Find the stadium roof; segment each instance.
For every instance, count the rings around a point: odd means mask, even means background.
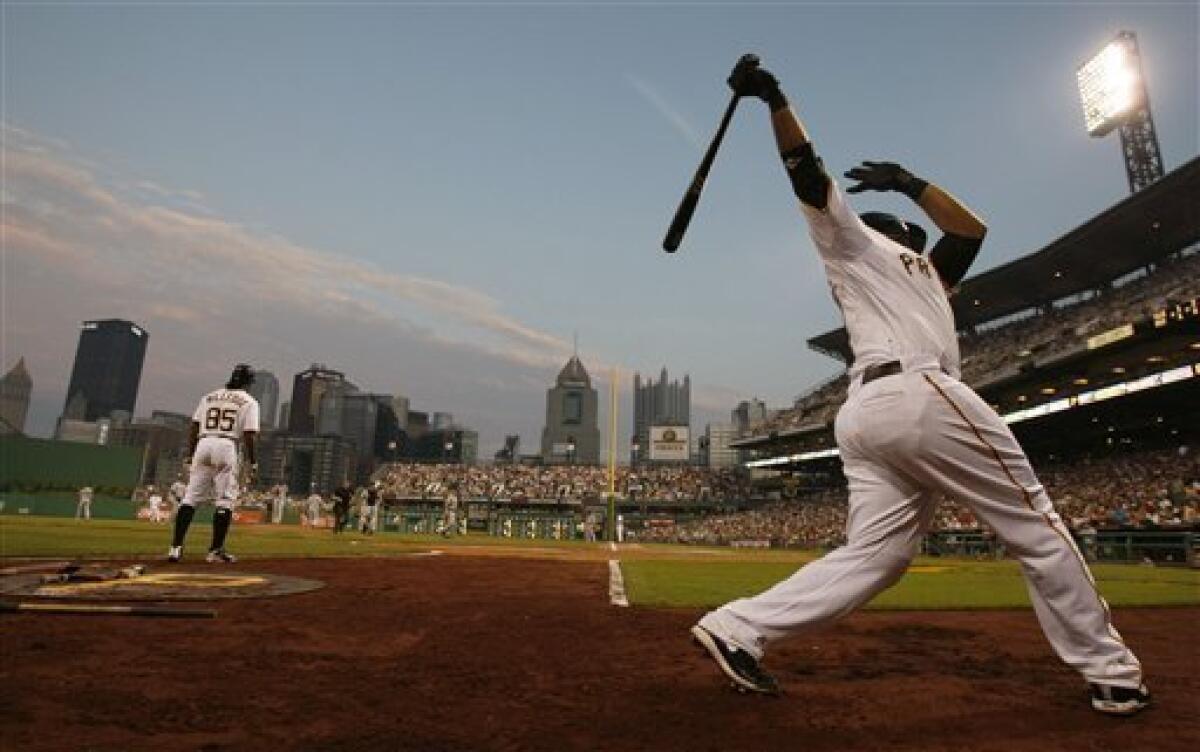
[[[952,302],[958,327],[978,325],[1088,290],[1098,288],[1200,240],[1200,213],[1196,209],[1200,188],[1200,156],[1169,173],[1160,180],[1101,213],[1036,252],[994,268],[964,281]],[[844,326],[809,339],[810,348],[847,362],[851,360],[848,336]]]

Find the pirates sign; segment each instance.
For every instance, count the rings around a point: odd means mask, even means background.
[[[651,426],[650,431],[650,446],[649,459],[653,462],[686,462],[689,458],[689,428],[685,426]]]

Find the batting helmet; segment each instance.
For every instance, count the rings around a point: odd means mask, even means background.
[[[235,366],[226,387],[229,389],[241,389],[254,383],[254,372],[251,366],[244,364],[239,364]]]
[[[919,254],[923,252],[927,239],[927,233],[920,225],[910,222],[906,222],[891,214],[880,212],[868,212],[860,214],[860,219],[868,226],[895,241],[909,248]]]

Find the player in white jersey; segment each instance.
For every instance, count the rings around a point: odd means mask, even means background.
[[[151,486],[149,490],[148,501],[149,518],[152,523],[159,523],[166,520],[163,508],[163,497],[156,487]]]
[[[182,555],[182,546],[198,500],[203,496],[216,496],[212,540],[206,560],[211,563],[233,563],[237,558],[225,551],[224,544],[231,522],[238,491],[239,443],[249,466],[248,483],[257,471],[256,442],[260,418],[258,402],[245,389],[254,382],[253,370],[245,364],[238,364],[225,388],[211,392],[202,398],[193,416],[189,439],[189,448],[191,456],[189,482],[176,517],[172,544],[168,554],[168,561],[178,562]]]
[[[168,496],[171,506],[171,514],[173,515],[177,513],[186,494],[187,484],[183,482],[181,474],[170,487]]]
[[[1139,663],[1115,630],[1089,570],[1016,440],[998,415],[959,378],[959,356],[949,295],[976,256],[987,228],[952,196],[894,164],[868,162],[846,174],[860,183],[849,190],[900,191],[914,200],[945,234],[927,257],[921,254],[924,233],[890,215],[856,216],[814,152],[805,129],[768,71],[737,66],[728,82],[738,95],[761,98],[769,105],[775,138],[848,331],[854,356],[847,399],[836,419],[835,432],[850,492],[846,544],[757,596],[736,600],[703,616],[691,634],[739,689],[774,694],[779,686],[759,665],[768,643],[800,631],[826,625],[855,610],[901,578],[930,524],[939,492],[964,503],[997,534],[1022,567],[1037,618],[1056,653],[1088,681],[1093,709],[1118,716],[1135,713],[1150,703]]]

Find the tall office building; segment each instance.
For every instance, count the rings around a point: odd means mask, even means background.
[[[343,373],[328,368],[323,364],[313,364],[310,368],[295,375],[287,427],[289,432],[296,435],[315,435],[317,431],[322,399],[328,391],[345,389],[348,383]]]
[[[110,417],[117,410],[129,415],[133,414],[149,336],[142,328],[131,322],[117,319],[84,321],[64,404],[64,416],[88,422]]]
[[[755,398],[748,401],[741,401],[731,413],[731,422],[736,428],[739,435],[749,434],[755,426],[765,421],[767,417],[767,409],[765,403],[759,399]]]
[[[650,427],[657,426],[690,427],[690,377],[686,374],[682,381],[669,382],[667,369],[663,366],[658,383],[651,379],[643,382],[639,374],[635,373],[633,382],[634,400],[634,442],[639,448],[634,459],[635,463],[649,457]]]
[[[597,464],[599,460],[600,444],[597,392],[591,385],[589,375],[577,356],[573,356],[558,374],[555,386],[547,391],[546,421],[542,439],[542,457],[545,464],[560,463]]]
[[[350,477],[357,483],[365,482],[375,466],[375,440],[379,407],[379,395],[341,389],[329,389],[322,399],[317,434],[323,436],[337,436],[348,441]]]
[[[717,424],[709,423],[707,427],[701,444],[703,464],[711,468],[727,468],[736,467],[740,461],[740,452],[736,449],[731,447],[730,443],[738,438],[738,427],[734,424]]]
[[[254,380],[248,391],[260,404],[260,420],[262,429],[274,429],[278,412],[279,400],[279,382],[277,378],[272,372],[264,370],[256,370],[254,374]]]
[[[0,381],[0,434],[23,433],[32,389],[32,381],[22,356],[17,363]]]

